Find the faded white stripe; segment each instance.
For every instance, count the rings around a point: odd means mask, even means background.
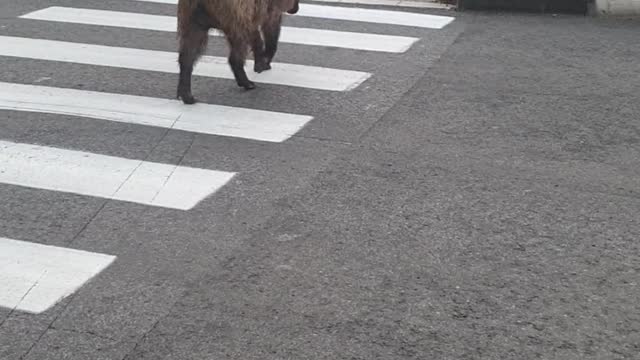
[[[115,260],[115,256],[39,244],[0,237],[0,306],[11,309],[37,314],[47,310],[61,300],[75,292],[88,281],[106,268]]]
[[[103,26],[117,27],[158,31],[175,32],[177,27],[176,17],[126,12],[122,12],[64,7],[51,7],[26,14],[20,18],[39,20]],[[333,47],[372,51],[399,53],[404,52],[420,39],[413,37],[394,36],[307,28],[283,27],[280,42],[308,45]],[[217,31],[211,33],[218,36],[222,35]]]
[[[433,9],[450,9],[453,7],[451,5],[429,1],[422,0],[422,1],[389,0],[388,0],[310,0],[314,2],[327,3],[354,4],[379,6],[400,7],[428,8]]]
[[[455,18],[446,16],[396,11],[350,7],[329,6],[304,3],[300,3],[299,12],[291,16],[311,17],[340,20],[386,24],[425,28],[440,29],[451,23]],[[178,0],[136,0],[136,1],[160,3],[171,4],[177,4]]]
[[[440,29],[444,27],[454,20],[454,17],[426,14],[414,13],[408,12],[361,8],[328,6],[307,4],[300,4],[299,12],[295,16],[301,16],[341,20],[384,24],[426,28]]]
[[[289,138],[302,128],[313,117],[307,116],[199,103],[192,105],[184,105],[176,100],[97,92],[30,85],[26,85],[0,82],[0,109],[70,115],[105,120],[174,129],[207,134],[226,136],[273,142],[281,142]]]
[[[17,37],[0,36],[0,55],[34,59],[114,67],[170,73],[178,73],[177,53],[169,52],[118,47]],[[248,71],[248,75],[256,82],[332,91],[348,91],[354,89],[371,76],[370,73],[282,63],[272,63],[272,70],[258,74]],[[226,58],[209,56],[203,56],[198,63],[194,70],[194,75],[228,79],[234,79]],[[247,61],[247,67],[253,69],[253,61]]]
[[[72,193],[182,210],[188,210],[223,186],[233,177],[234,173],[209,170],[143,161],[43,146],[4,141],[0,141],[0,183]]]

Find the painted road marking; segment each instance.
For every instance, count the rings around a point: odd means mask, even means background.
[[[176,100],[69,89],[41,86],[16,84],[0,82],[0,109],[69,115],[104,120],[181,130],[199,133],[234,137],[271,142],[281,142],[291,137],[314,117],[308,116],[199,103],[187,106]]]
[[[38,314],[47,310],[58,302],[76,291],[92,278],[104,270],[115,260],[115,256],[33,243],[0,237],[0,307]]]
[[[98,45],[18,37],[0,36],[0,56],[5,56],[113,67],[169,73],[179,73],[176,53],[170,52]],[[333,91],[348,91],[354,89],[370,77],[370,73],[293,64],[279,63],[274,63],[272,70],[258,74],[248,71],[255,82]],[[228,79],[233,79],[233,75],[225,57],[202,56],[194,70],[194,75]],[[253,61],[247,60],[247,66],[253,69]]]
[[[415,27],[437,29],[443,28],[454,20],[454,17],[435,15],[385,10],[330,6],[306,4],[300,4],[299,11],[295,16],[301,16],[341,20],[406,26]]]
[[[0,183],[56,191],[79,194],[173,209],[188,210],[226,184],[236,173],[232,173],[128,159],[85,152],[28,144],[0,141]]]
[[[447,4],[428,1],[424,1],[390,0],[311,0],[309,1],[324,3],[337,3],[348,4],[371,5],[379,6],[402,7],[426,8],[435,9],[445,9],[447,10],[452,8],[452,6]]]
[[[454,20],[455,17],[408,12],[350,7],[316,5],[305,3],[301,3],[297,14],[291,16],[313,17],[318,18],[363,22],[397,25],[433,29],[439,29],[443,28]],[[178,0],[135,0],[137,1],[170,4],[177,4]]]
[[[39,20],[92,25],[138,29],[169,32],[175,32],[177,27],[177,19],[173,17],[137,13],[63,7],[51,7],[26,14],[20,18]],[[393,36],[306,28],[283,27],[280,42],[308,45],[323,46],[395,53],[401,53],[406,51],[419,39],[414,37]],[[212,30],[213,35],[221,36],[220,32]]]

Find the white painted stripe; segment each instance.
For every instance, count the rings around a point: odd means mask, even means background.
[[[311,0],[309,1],[324,3],[358,4],[363,5],[385,6],[394,7],[410,7],[419,8],[442,9],[449,9],[453,7],[451,5],[429,1],[421,0],[423,1],[415,1],[393,0]]]
[[[291,16],[313,17],[318,18],[363,22],[375,23],[437,29],[443,28],[455,19],[452,17],[446,16],[396,11],[350,7],[329,6],[304,3],[300,3],[299,10],[297,14]],[[136,1],[160,3],[171,4],[177,4],[178,0],[136,0]]]
[[[62,7],[51,7],[26,14],[20,18],[39,20],[127,28],[171,32],[175,32],[177,27],[176,17],[136,13]],[[406,52],[419,38],[412,37],[394,36],[305,28],[283,27],[280,39],[281,42],[307,45],[324,46],[362,50],[398,53]],[[212,31],[213,35],[222,36],[218,31]]]
[[[425,28],[441,29],[453,21],[454,17],[436,15],[415,13],[396,11],[373,9],[367,9],[351,7],[341,7],[306,4],[300,4],[299,11],[295,16],[301,16],[341,20],[407,26]]]
[[[595,0],[595,7],[597,14],[602,15],[623,16],[627,16],[640,15],[640,0]]]
[[[232,173],[135,160],[43,146],[0,141],[0,183],[57,191],[66,192],[182,210],[189,210],[228,182],[236,174]]]
[[[92,278],[104,270],[115,260],[115,256],[39,244],[5,238],[0,237],[0,307],[12,309],[37,314],[47,310],[58,302],[76,291]]]
[[[0,36],[0,56],[6,56],[104,66],[171,73],[178,73],[177,54],[172,52],[157,51],[48,40],[17,37]],[[354,89],[371,76],[370,73],[282,63],[273,63],[272,70],[257,74],[252,71],[246,72],[256,82],[333,91],[348,91]],[[194,70],[194,75],[229,79],[233,79],[233,75],[225,57],[202,56]],[[253,61],[248,60],[247,67],[253,69]]]
[[[410,1],[400,1],[396,6],[402,7],[425,8],[450,10],[455,8],[456,6],[443,3],[432,2],[428,1],[419,1],[421,0],[414,1],[408,0]],[[344,2],[347,0],[343,1]]]
[[[236,137],[262,141],[281,142],[292,136],[313,118],[308,116],[290,114],[199,103],[187,106],[176,100],[164,99],[50,87],[7,83],[0,82],[0,109],[69,115],[104,120],[174,129],[207,134]]]

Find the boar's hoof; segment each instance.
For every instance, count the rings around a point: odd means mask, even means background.
[[[190,94],[178,94],[177,98],[182,100],[184,104],[189,105],[194,104],[198,101]]]
[[[242,87],[246,90],[250,90],[255,89],[256,86],[255,85],[252,81],[247,80],[246,82],[240,82],[239,81],[238,86]]]
[[[254,70],[256,73],[260,73],[271,69],[271,64],[270,66],[269,62],[263,61],[256,61],[254,65]]]

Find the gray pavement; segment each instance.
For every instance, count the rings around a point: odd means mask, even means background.
[[[0,184],[0,236],[117,255],[117,261],[92,281],[45,313],[34,315],[0,308],[0,359],[604,359],[635,359],[640,351],[640,242],[640,122],[637,21],[601,20],[576,16],[482,14],[410,9],[429,13],[455,15],[457,19],[441,31],[320,19],[290,18],[288,25],[422,37],[406,54],[385,54],[282,44],[278,57],[288,62],[372,72],[374,76],[360,87],[345,94],[261,84],[254,93],[238,92],[227,79],[195,78],[194,91],[204,102],[313,115],[315,119],[287,142],[270,143],[47,114],[1,111],[0,139],[239,173],[238,177],[189,212]],[[48,77],[42,85],[167,98],[174,97],[175,75],[0,57],[0,81],[30,84]],[[12,2],[0,2],[0,34],[172,51],[176,43],[173,34],[15,19],[21,14],[52,5],[48,0]],[[60,5],[173,15],[172,5],[119,1],[73,1],[55,2]],[[212,38],[209,54],[225,55],[223,41]]]

